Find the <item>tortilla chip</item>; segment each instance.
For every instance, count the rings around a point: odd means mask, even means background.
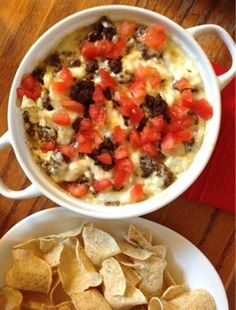
[[[157,256],[162,259],[165,259],[166,258],[167,250],[165,245],[159,244],[157,245],[155,245],[150,248],[151,251]]]
[[[75,310],[75,307],[71,301],[67,301],[62,303],[61,303],[57,305],[43,305],[41,309],[42,310]]]
[[[85,252],[92,262],[94,264],[99,266],[104,260],[120,253],[121,252],[119,247],[116,241],[111,235],[104,231],[93,227],[84,227],[83,230],[82,235],[84,243]]]
[[[70,298],[68,294],[67,295],[63,289],[61,281],[58,274],[56,273],[53,278],[54,278],[53,281],[50,292],[49,297],[51,304],[60,304],[67,301],[70,301]]]
[[[138,305],[147,304],[147,301],[145,297],[141,291],[135,287],[128,285],[127,286],[124,296],[112,296],[108,291],[104,291],[104,295],[107,300],[113,309],[129,309]]]
[[[133,245],[124,240],[120,240],[118,243],[118,244],[120,248],[122,253],[132,258],[140,260],[145,260],[147,259],[154,254],[152,251],[141,248]]]
[[[143,234],[137,227],[132,224],[129,227],[127,235],[128,239],[134,242],[140,246],[144,248],[148,248],[152,246],[152,244],[145,238]]]
[[[164,286],[167,290],[168,287],[177,285],[177,284],[174,279],[170,273],[167,268],[165,268],[164,273]]]
[[[123,265],[121,266],[125,276],[128,284],[130,284],[130,286],[136,286],[141,280],[141,278],[137,272],[132,268],[128,266]]]
[[[161,297],[162,300],[164,300],[168,301],[186,292],[188,292],[188,290],[184,284],[182,285],[176,285],[168,287],[164,292]]]
[[[65,239],[78,236],[81,234],[82,230],[85,226],[93,226],[93,224],[91,222],[85,221],[81,224],[80,224],[74,229],[58,234],[47,235],[42,238],[47,239],[55,238],[59,239]]]
[[[64,289],[66,293],[70,296],[77,293],[82,292],[90,287],[95,287],[101,284],[102,280],[101,276],[95,269],[84,252],[84,251],[80,245],[78,239],[74,238],[65,240],[63,250],[61,254],[60,263],[58,267],[58,273]]]
[[[152,243],[152,233],[149,229],[149,231],[146,231],[142,233],[144,238],[150,243]]]
[[[0,290],[0,309],[3,310],[20,310],[23,298],[21,292],[10,287],[5,287]]]
[[[148,310],[164,310],[162,303],[160,299],[156,297],[152,297],[149,301],[148,308]]]
[[[52,282],[52,272],[50,266],[46,262],[29,252],[23,249],[15,249],[12,251],[13,259],[13,264],[10,270],[6,274],[5,280],[7,285],[13,288],[31,291],[44,293],[48,293]]]
[[[142,261],[143,267],[142,269],[137,269],[138,274],[142,277],[142,279],[139,285],[140,290],[141,290],[148,299],[152,297],[158,297],[162,294],[163,286],[163,273],[166,266],[166,261],[159,258],[155,256],[151,256],[148,260]]]
[[[118,295],[122,296],[125,294],[126,286],[126,279],[122,269],[120,265],[116,259],[112,257],[112,258],[107,259],[102,262],[102,266],[100,270],[100,274],[102,275],[104,287],[105,292],[109,292],[109,294],[114,296]]]
[[[129,227],[127,235],[125,239],[131,244],[136,245],[134,244],[138,245],[143,248],[151,251],[160,258],[164,259],[166,256],[166,247],[163,245],[153,245],[144,237],[144,233],[140,231],[137,227],[131,224]]]
[[[77,310],[112,310],[112,309],[106,300],[98,290],[94,289],[92,289],[73,295],[72,298],[73,302]]]
[[[201,289],[197,289],[182,294],[168,301],[163,300],[163,304],[165,307],[165,309],[184,310],[199,310],[197,309],[206,310],[216,310],[216,307],[215,302],[213,298],[206,290]]]
[[[28,291],[22,291],[23,299],[22,306],[28,309],[41,309],[42,307],[42,305],[50,305],[51,303],[48,295],[47,294],[39,293]]]
[[[142,261],[138,262],[139,261],[134,262],[131,258],[126,255],[122,253],[123,254],[119,254],[114,257],[117,259],[119,263],[125,266],[126,266],[136,269],[142,269],[143,267]]]
[[[59,264],[61,252],[63,248],[63,244],[56,239],[54,238],[48,239],[42,238],[38,238],[40,239],[33,239],[17,245],[12,249],[24,249],[31,252],[31,253],[40,258],[50,265],[52,267],[56,266]]]

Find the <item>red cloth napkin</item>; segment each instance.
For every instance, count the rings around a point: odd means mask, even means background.
[[[221,93],[222,105],[222,115],[220,132],[216,146],[211,158],[205,169],[199,177],[187,191],[182,196],[188,199],[193,200],[218,208],[231,212],[235,212],[235,77],[223,90]],[[214,64],[213,67],[217,75],[224,73],[226,69]]]

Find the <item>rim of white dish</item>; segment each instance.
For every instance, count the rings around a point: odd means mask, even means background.
[[[134,217],[149,213],[166,205],[182,194],[196,179],[204,169],[209,160],[217,140],[219,130],[221,113],[220,100],[218,82],[210,63],[209,59],[195,40],[188,32],[179,25],[166,17],[155,12],[140,8],[122,5],[108,5],[91,8],[75,13],[63,19],[47,30],[31,47],[23,59],[17,71],[11,87],[8,112],[8,124],[13,146],[17,159],[30,181],[39,188],[40,192],[57,204],[65,207],[70,210],[87,216],[100,218],[113,219]],[[95,13],[103,13],[107,10],[111,12],[120,10],[129,11],[158,20],[173,28],[183,36],[191,46],[195,54],[197,54],[201,57],[202,61],[207,67],[207,72],[211,75],[212,90],[215,95],[216,100],[214,103],[214,113],[212,123],[214,120],[214,131],[211,135],[211,143],[209,146],[203,143],[196,155],[191,165],[181,177],[181,183],[177,180],[170,186],[161,192],[156,194],[148,199],[138,203],[121,205],[117,207],[109,207],[99,204],[91,203],[78,199],[72,197],[65,193],[44,176],[42,172],[40,174],[36,162],[30,167],[25,160],[24,155],[19,149],[19,145],[16,136],[14,122],[13,123],[14,110],[16,106],[16,96],[15,91],[20,79],[20,75],[30,54],[34,52],[38,46],[42,44],[49,34],[72,20],[85,15]],[[204,160],[196,159],[202,148],[203,153],[203,144],[204,146]],[[25,153],[29,151],[25,150]]]

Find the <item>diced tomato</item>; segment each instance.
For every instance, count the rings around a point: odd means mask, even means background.
[[[63,81],[69,85],[71,85],[73,81],[73,76],[71,72],[68,68],[64,67],[61,71],[60,69],[59,76]]]
[[[151,48],[158,49],[164,44],[166,40],[166,36],[165,29],[163,25],[158,24],[146,28],[143,34],[138,37],[138,40],[146,45]]]
[[[104,88],[115,88],[117,86],[117,82],[116,79],[111,76],[105,69],[101,68],[99,71],[101,78],[101,86]]]
[[[137,106],[135,106],[131,109],[130,114],[130,121],[131,125],[133,125],[137,124],[143,119],[144,115],[143,111]]]
[[[182,105],[184,104],[177,103],[172,105],[169,109],[169,114],[171,118],[171,122],[166,124],[164,124],[164,127],[163,132],[165,135],[169,133],[175,133],[181,130],[185,130],[190,128],[193,125],[195,117],[189,113],[189,109]]]
[[[187,130],[180,130],[176,132],[171,132],[166,135],[162,140],[161,145],[161,149],[164,154],[168,155],[172,153],[175,149],[178,144],[182,142],[187,142],[192,140],[193,136],[192,132],[191,132]]]
[[[145,88],[145,84],[143,80],[135,80],[130,84],[129,89],[129,91],[133,99],[136,104],[139,104],[143,102],[145,97],[147,93]]]
[[[187,115],[182,121],[180,127],[179,125],[179,129],[187,129],[191,127],[194,124],[195,118],[196,120],[195,116],[190,114],[191,115]]]
[[[191,141],[192,137],[193,139],[193,135],[190,131],[186,130],[181,130],[175,133],[175,135],[176,139],[180,142],[187,141]]]
[[[184,130],[189,128],[193,125],[194,121],[194,117],[191,115],[186,115],[186,116],[179,120],[172,120],[170,124],[166,124],[164,128],[164,133],[166,134],[171,132],[174,133],[179,131],[180,130]]]
[[[130,202],[133,203],[138,202],[142,200],[143,192],[144,192],[143,189],[143,185],[141,184],[134,184],[132,188],[131,187],[130,196]]]
[[[113,47],[114,47],[114,43],[105,39],[104,39],[102,40],[101,40],[94,42],[85,41],[83,44],[82,50],[82,54],[85,59],[89,59],[99,57],[106,57],[107,54],[112,51]]]
[[[94,99],[95,103],[100,104],[104,104],[105,102],[105,97],[103,93],[103,89],[100,85],[96,85],[95,88],[93,95],[93,101]]]
[[[89,186],[85,184],[84,184],[71,183],[67,184],[67,189],[71,195],[75,196],[76,198],[80,198],[85,196],[88,192],[89,190]]]
[[[193,102],[193,95],[190,89],[186,89],[188,90],[183,90],[181,93],[182,105],[185,107],[190,107],[192,102]]]
[[[84,153],[88,154],[92,153],[93,147],[94,149],[94,144],[93,142],[88,140],[88,141],[83,142],[85,143],[80,143],[79,146],[76,147],[76,150],[80,153]]]
[[[113,47],[112,50],[108,52],[105,56],[106,58],[111,59],[116,59],[120,57],[121,56],[125,46],[126,42],[125,38],[120,36],[117,41],[116,43],[113,43]]]
[[[136,23],[132,21],[131,21],[126,20],[122,22],[119,27],[118,31],[120,35],[128,38],[132,36],[134,32],[136,27]]]
[[[153,128],[149,126],[145,126],[147,127],[144,127],[140,135],[141,136],[141,140],[142,144],[150,143],[158,141],[162,138],[161,137],[160,133],[159,133]]]
[[[147,89],[151,89],[155,88],[160,84],[161,78],[159,73],[155,68],[148,66],[144,67],[140,65],[137,69],[135,73],[135,80],[137,81],[141,81],[146,85]]]
[[[126,159],[117,160],[115,165],[116,167],[117,168],[121,170],[123,170],[129,173],[132,173],[133,169],[133,165],[132,161],[128,158],[124,158]]]
[[[110,153],[108,152],[105,152],[101,153],[101,154],[97,156],[97,158],[101,163],[109,165],[112,164],[112,157]]]
[[[80,103],[76,101],[69,99],[65,99],[64,101],[63,99],[62,105],[64,108],[70,111],[76,112],[77,114],[82,115],[84,111],[84,106]]]
[[[99,56],[98,53],[98,49],[96,47],[94,42],[85,41],[83,44],[82,50],[82,54],[85,59],[91,59]]]
[[[89,114],[94,124],[104,125],[103,124],[105,123],[107,114],[106,115],[106,111],[100,106],[94,105],[96,104],[91,104],[89,107]]]
[[[98,53],[100,57],[105,57],[112,51],[114,47],[114,43],[111,41],[104,39],[101,40],[96,42],[95,41],[95,45],[98,51]]]
[[[67,92],[69,90],[70,86],[64,81],[55,81],[51,83],[52,88],[55,93],[58,94],[63,94]]]
[[[180,91],[185,90],[193,88],[192,87],[189,81],[187,80],[189,79],[183,78],[179,79],[181,80],[176,81],[176,88]]]
[[[30,90],[25,89],[22,87],[18,87],[17,90],[17,97],[20,99],[24,98],[23,97],[23,96],[27,96],[26,97],[31,99],[34,100],[38,99],[40,97],[41,91],[42,89],[40,85],[35,86],[32,90]]]
[[[112,59],[116,59],[120,57],[121,56],[123,51],[126,44],[126,42],[125,38],[120,36],[117,41],[118,42],[114,43],[113,49],[108,53],[107,53],[105,57],[108,58]]]
[[[191,105],[191,110],[195,112],[197,115],[203,119],[207,120],[211,118],[213,115],[213,109],[212,107],[206,99],[202,99],[194,101],[192,107]]]
[[[117,169],[114,169],[113,171],[114,185],[116,190],[118,190],[122,187],[129,177],[129,174],[125,171]]]
[[[115,44],[111,41],[105,39],[96,41],[97,42],[91,42],[85,41],[83,44],[82,50],[82,54],[85,59],[90,59],[98,57],[112,58],[113,59],[120,57],[122,52],[125,45],[125,39],[121,37],[119,37],[117,42]]]
[[[127,97],[121,97],[123,98],[119,101],[121,104],[121,105],[119,109],[120,113],[124,116],[125,116],[129,117],[131,113],[132,108],[136,105],[135,104],[133,100]]]
[[[26,97],[31,99],[33,100],[31,96],[32,96],[31,90],[30,92],[29,90],[22,88],[24,87],[18,87],[16,91],[17,93],[17,98],[22,100],[24,95],[25,97],[26,95]]]
[[[43,152],[54,151],[56,149],[57,145],[56,141],[55,140],[51,140],[47,142],[43,142],[40,147],[40,148]]]
[[[58,94],[63,94],[67,92],[70,88],[73,82],[73,77],[71,71],[67,68],[63,68],[59,73],[60,81],[55,81],[51,83],[51,87],[52,86],[54,92]]]
[[[97,147],[103,142],[103,138],[99,132],[94,129],[90,120],[85,118],[83,118],[80,122],[79,130],[76,135],[76,141],[79,143],[91,142],[92,146]]]
[[[164,126],[164,122],[163,115],[159,115],[155,117],[150,120],[151,125],[159,132],[161,132],[163,130]]]
[[[87,119],[88,118],[83,118],[80,122],[80,131],[88,131],[88,130],[90,131],[93,127],[92,128],[92,124],[91,120]]]
[[[104,179],[100,180],[95,180],[93,184],[93,189],[94,187],[95,192],[102,192],[107,190],[113,187],[113,184],[111,180],[107,179]]]
[[[20,99],[22,99],[24,95],[25,96],[30,99],[35,100],[39,98],[41,93],[42,88],[40,84],[31,76],[33,75],[29,75],[27,76],[26,76],[22,79],[20,87],[17,88],[17,97]]]
[[[121,106],[119,110],[122,115],[124,116],[128,116],[130,119],[131,125],[134,125],[140,122],[144,115],[143,111],[134,103],[132,99],[128,98],[122,99]]]
[[[129,151],[127,145],[120,145],[119,147],[115,149],[115,151],[114,156],[116,160],[117,160],[128,157],[129,155]]]
[[[130,118],[130,121],[131,125],[135,125],[135,124],[139,123],[144,116],[144,114],[141,108],[138,107],[132,99],[128,97],[125,93],[117,92],[115,94],[116,99],[117,98],[121,105],[119,109],[120,113],[124,116],[126,116]]]
[[[29,75],[24,77],[21,82],[21,86],[25,89],[30,90],[32,90],[36,84],[36,82],[31,74]]]
[[[121,188],[128,179],[132,173],[133,169],[133,165],[132,161],[128,158],[124,158],[116,161],[114,169],[113,168],[114,185],[117,190]]]
[[[168,155],[172,153],[176,146],[178,142],[178,140],[174,133],[170,133],[166,135],[162,140],[161,145],[161,149],[164,154]]]
[[[52,116],[52,121],[58,125],[63,126],[67,126],[71,125],[71,120],[69,114],[65,111],[57,111],[59,112],[54,112]]]
[[[193,115],[190,115],[189,112],[189,108],[187,108],[182,104],[176,103],[178,104],[173,104],[169,109],[169,114],[171,118],[171,122],[170,124],[166,124],[164,128],[164,132],[167,133],[171,132],[173,133],[178,131],[181,130],[187,129],[193,125],[194,119]]]
[[[89,132],[90,137],[93,141],[96,148],[97,147],[103,142],[103,137],[98,131],[94,130],[93,130]]]
[[[59,145],[59,150],[62,154],[66,156],[72,160],[78,159],[77,158],[78,152],[76,148],[69,144],[67,145]]]
[[[86,138],[84,134],[79,131],[76,135],[76,141],[79,143],[84,143],[86,140]]]
[[[150,143],[148,143],[143,145],[142,144],[142,149],[151,157],[156,157],[158,152],[157,148],[154,144]]]
[[[116,126],[114,129],[113,136],[113,141],[116,143],[120,142],[124,142],[125,141],[127,132],[126,129],[122,129],[120,126]]]
[[[141,147],[142,144],[140,135],[138,131],[134,129],[132,129],[130,133],[129,139],[130,143],[133,147],[137,148]]]
[[[169,113],[172,121],[173,120],[183,120],[188,114],[188,109],[182,105],[178,103],[173,104],[169,109]]]

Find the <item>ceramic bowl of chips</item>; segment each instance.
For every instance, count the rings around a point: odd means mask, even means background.
[[[21,307],[41,309],[62,309],[76,309],[80,310],[97,309],[146,309],[153,310],[171,307],[178,309],[228,310],[228,304],[223,285],[216,271],[208,260],[193,244],[177,233],[159,224],[140,218],[110,222],[81,217],[77,214],[61,208],[54,208],[36,213],[16,224],[0,241],[0,304],[2,310],[6,310],[10,303],[17,309]]]
[[[208,59],[195,40],[194,36],[207,31],[215,31],[223,40],[234,58],[234,43],[225,30],[217,25],[202,25],[185,30],[171,20],[157,13],[134,7],[113,5],[98,7],[79,12],[64,19],[44,33],[31,48],[20,65],[15,76],[10,93],[8,111],[8,122],[9,130],[0,140],[0,148],[11,144],[15,152],[17,159],[32,185],[21,191],[12,191],[0,181],[0,194],[15,199],[27,198],[43,194],[56,203],[71,210],[87,216],[111,219],[133,217],[154,211],[171,202],[188,188],[203,170],[209,159],[216,143],[220,124],[220,90],[230,81],[235,71],[235,60],[230,70],[220,77],[216,77]],[[52,50],[68,35],[92,25],[93,29],[83,41],[81,50],[75,52],[81,56],[74,60],[74,50],[67,50],[70,44],[60,45],[56,55]],[[124,16],[129,16],[129,20],[115,27],[115,22],[124,20]],[[46,67],[36,67],[42,62],[46,63]],[[136,31],[131,38],[127,38],[132,30]],[[93,66],[87,64],[87,60],[93,60]],[[167,48],[178,44],[181,48]],[[106,19],[98,19],[106,14]],[[181,99],[181,105],[175,103]]]

